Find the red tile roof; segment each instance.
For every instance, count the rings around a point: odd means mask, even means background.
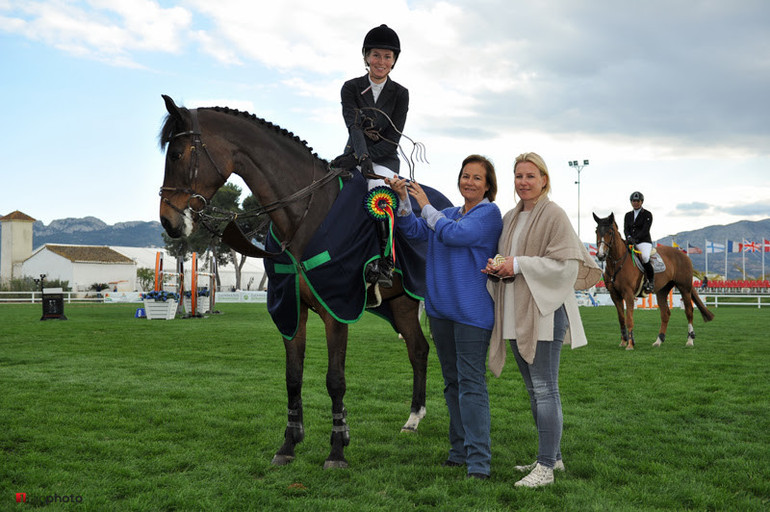
[[[37,220],[17,210],[0,218],[0,221],[4,222],[5,221],[17,220],[34,222]]]

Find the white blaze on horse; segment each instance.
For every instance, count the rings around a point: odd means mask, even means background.
[[[161,146],[166,148],[165,178],[161,189],[160,216],[163,227],[170,236],[177,237],[191,233],[209,209],[209,200],[232,174],[240,175],[261,205],[260,212],[269,215],[274,236],[280,240],[276,253],[252,246],[231,222],[223,233],[223,240],[237,250],[251,256],[265,258],[266,268],[279,268],[276,258],[285,257],[289,264],[280,264],[280,271],[296,280],[298,310],[293,320],[298,324],[291,336],[284,335],[286,358],[286,386],[288,397],[288,417],[283,444],[273,457],[273,465],[284,465],[295,458],[295,446],[304,439],[302,396],[303,366],[306,344],[306,323],[309,309],[318,314],[325,324],[328,359],[326,385],[332,404],[331,451],[323,467],[347,467],[344,451],[350,440],[343,399],[346,390],[345,365],[349,321],[341,321],[327,309],[317,290],[308,284],[307,256],[303,254],[342,191],[340,178],[347,171],[330,168],[329,163],[315,155],[306,143],[285,130],[247,113],[220,107],[193,109],[177,107],[171,98],[163,95],[168,114],[160,135]],[[392,288],[380,290],[383,303],[389,307],[394,328],[403,335],[413,371],[411,413],[402,431],[416,431],[425,413],[426,375],[429,347],[419,322],[419,301],[405,290],[406,273],[396,272]],[[357,238],[364,238],[375,231],[370,228],[368,233],[358,233]],[[314,265],[324,265],[324,258],[315,258]],[[360,261],[361,277],[365,260]],[[342,230],[347,220],[338,224]]]
[[[644,273],[634,264],[632,250],[621,235],[612,213],[607,218],[599,218],[594,212],[593,216],[597,224],[597,258],[605,263],[604,282],[616,308],[622,337],[620,346],[625,346],[627,350],[634,350],[635,344],[633,331],[634,325],[633,312],[636,298],[641,295]],[[713,313],[704,305],[692,283],[693,275],[692,262],[688,256],[674,247],[659,246],[656,251],[665,264],[665,270],[655,275],[655,292],[660,312],[661,322],[658,336],[653,346],[660,346],[665,340],[668,323],[671,314],[667,299],[669,292],[675,287],[679,290],[688,322],[688,332],[686,346],[692,346],[695,335],[693,324],[693,302],[697,307],[706,323],[714,318]]]

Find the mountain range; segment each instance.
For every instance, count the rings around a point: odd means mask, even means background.
[[[127,246],[132,247],[164,247],[165,243],[162,237],[163,229],[158,221],[139,221],[121,222],[110,226],[96,217],[55,219],[47,226],[41,221],[36,221],[33,226],[33,249],[48,243],[87,245]],[[704,271],[706,262],[705,241],[724,244],[727,239],[736,242],[750,241],[761,242],[770,238],[770,218],[759,221],[741,221],[726,225],[715,225],[658,238],[657,242],[666,245],[676,244],[684,248],[689,244],[702,250],[702,254],[690,254],[696,270]],[[727,253],[727,279],[741,279],[745,277],[741,271],[745,259],[745,272],[748,278],[758,278],[763,272],[762,258],[765,253]],[[723,275],[725,272],[725,252],[708,254],[708,272]],[[652,231],[654,236],[663,229],[654,223]],[[766,253],[767,267],[770,272],[770,253]]]

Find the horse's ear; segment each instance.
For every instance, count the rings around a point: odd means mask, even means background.
[[[600,223],[601,220],[595,213],[591,212],[593,213],[593,216],[594,220],[598,223],[596,224]]]
[[[614,223],[615,222],[614,217],[614,212],[611,212],[610,216],[609,217],[609,221]]]
[[[179,109],[174,102],[172,98],[166,95],[162,95],[163,100],[164,99],[167,110],[170,116],[175,119],[181,121],[182,117]]]

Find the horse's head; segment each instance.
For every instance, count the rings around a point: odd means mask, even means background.
[[[597,257],[600,261],[604,261],[613,245],[621,241],[620,235],[614,218],[614,213],[611,213],[607,218],[599,218],[594,212],[593,215],[594,219],[597,223],[596,233],[597,237]]]
[[[214,161],[208,147],[203,143],[197,110],[177,107],[169,96],[163,95],[168,114],[160,134],[160,146],[166,149],[165,174],[163,185],[160,190],[160,220],[168,235],[175,238],[192,233],[202,211],[215,193],[226,181],[227,177]]]

